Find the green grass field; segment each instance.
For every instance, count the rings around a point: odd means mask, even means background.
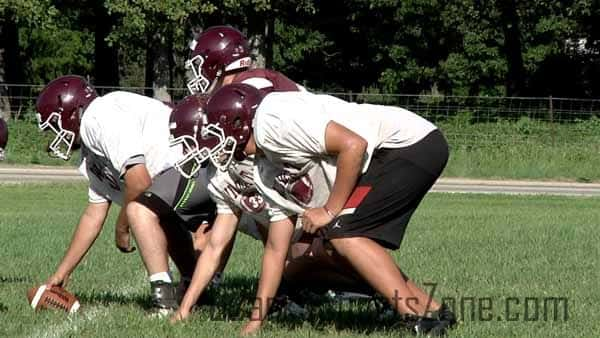
[[[599,200],[591,198],[559,197],[533,197],[449,194],[429,194],[409,225],[402,249],[394,254],[400,266],[419,283],[438,283],[435,298],[451,298],[464,307],[456,306],[459,316],[463,311],[463,320],[450,336],[463,337],[506,337],[513,336],[558,337],[591,337],[600,335],[600,325],[598,284],[600,260]],[[172,326],[165,320],[147,318],[145,312],[149,304],[147,285],[138,253],[124,255],[113,246],[114,211],[99,239],[71,279],[69,288],[83,303],[80,313],[68,317],[62,313],[48,312],[34,313],[27,303],[25,295],[27,288],[46,279],[60,260],[70,239],[72,230],[86,201],[86,187],[81,184],[49,184],[45,185],[0,185],[0,218],[2,261],[0,272],[0,337],[65,337],[69,336],[142,337],[235,336],[249,313],[254,292],[261,253],[260,244],[243,236],[239,237],[227,270],[224,287],[216,294],[217,304],[193,315],[185,324]],[[307,321],[272,320],[261,334],[274,337],[317,336],[403,336],[405,332],[392,327],[393,322],[378,322],[373,307],[367,304],[328,304],[311,308]],[[552,307],[547,307],[548,320],[543,320],[543,302],[553,297],[566,298],[567,302],[559,304],[556,322]],[[569,316],[564,318],[564,304]]]

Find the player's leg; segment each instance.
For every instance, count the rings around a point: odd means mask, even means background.
[[[369,284],[385,297],[400,314],[417,315],[413,318],[422,318],[429,311],[438,311],[439,304],[432,302],[426,292],[408,280],[398,267],[386,249],[399,249],[407,224],[423,197],[439,176],[447,160],[447,145],[441,133],[435,131],[416,144],[406,148],[377,150],[373,157],[369,169],[359,180],[357,187],[337,219],[328,226],[328,236],[338,252],[350,261],[352,265]],[[427,324],[444,325],[448,324],[434,321]]]
[[[168,266],[168,255],[172,258],[182,277],[191,278],[195,267],[196,257],[193,238],[190,231],[196,229],[186,229],[189,219],[191,224],[199,224],[208,219],[214,210],[207,194],[197,193],[195,187],[200,186],[200,192],[205,190],[201,175],[197,179],[185,180],[175,169],[171,168],[155,177],[152,186],[137,198],[135,202],[130,203],[128,212],[141,254],[148,271],[153,293],[153,301],[157,307],[173,308],[177,306],[177,295]],[[197,213],[184,220],[178,211],[183,205],[191,202],[199,204]],[[205,215],[202,207],[207,205],[209,210]],[[142,234],[141,238],[138,233]]]
[[[316,293],[323,293],[329,290],[358,293],[368,295],[373,295],[373,290],[363,278],[361,277],[347,260],[336,252],[331,246],[326,244],[324,238],[317,236],[306,236],[291,246],[290,253],[286,265],[283,278],[287,286],[293,290],[300,290],[306,288]]]
[[[352,265],[369,284],[389,301],[398,312],[403,314],[424,315],[426,311],[425,305],[417,302],[414,295],[408,286],[406,281],[393,259],[384,248],[369,238],[363,237],[332,238],[331,243],[339,253],[350,261]]]

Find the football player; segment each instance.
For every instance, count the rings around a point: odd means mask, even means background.
[[[202,93],[210,93],[223,86],[232,83],[246,83],[260,89],[283,91],[290,91],[305,90],[302,86],[290,80],[284,75],[276,71],[264,69],[252,69],[253,64],[247,39],[240,31],[230,26],[212,26],[203,31],[190,45],[191,53],[189,59],[185,61],[185,66],[192,76],[186,85],[191,94]]]
[[[378,293],[384,296],[398,313],[403,315],[408,328],[418,333],[442,334],[455,323],[454,315],[445,307],[437,303],[402,272],[386,249],[397,250],[400,246],[407,224],[422,199],[444,169],[448,158],[448,146],[443,135],[432,123],[405,109],[387,106],[350,103],[328,95],[319,95],[306,92],[273,92],[260,99],[261,94],[256,88],[243,84],[231,84],[215,92],[207,107],[207,129],[221,141],[210,149],[235,148],[238,161],[245,156],[259,154],[275,165],[300,168],[324,158],[332,159],[336,164],[325,172],[333,183],[329,196],[322,205],[306,209],[302,216],[302,228],[308,233],[325,232],[329,243],[343,256]],[[265,249],[256,300],[250,320],[242,330],[243,335],[256,332],[266,318],[267,310],[280,282],[290,241],[295,228],[291,222],[269,227],[267,243],[273,243],[271,249]]]
[[[238,31],[228,26],[217,26],[207,29],[194,41],[196,47],[186,65],[193,67],[195,76],[188,84],[188,88],[196,93],[206,91],[209,87],[213,89],[233,81],[243,81],[263,90],[269,91],[278,90],[299,90],[301,87],[278,72],[262,69],[248,70],[250,63],[249,49],[246,38]],[[203,216],[212,207],[207,205],[208,195],[205,184],[197,184],[198,180],[206,182],[206,168],[191,162],[183,168],[179,162],[178,167],[183,176],[173,167],[156,177],[152,186],[135,200],[128,204],[127,211],[134,227],[156,235],[161,225],[164,231],[174,231],[168,224],[179,223],[174,221],[185,220],[186,228],[193,230],[195,222],[188,223],[198,212]],[[152,294],[162,294],[161,300],[156,302],[160,307],[176,308],[176,293],[184,292],[192,277],[183,275],[180,292],[174,292],[169,278],[164,274],[156,274],[156,278],[161,277],[156,282],[161,284],[161,290]],[[211,228],[209,223],[204,223],[195,233],[195,247],[198,253],[204,250]],[[218,285],[232,248],[232,242],[223,255],[223,259],[212,281],[213,286]],[[152,257],[147,257],[148,262],[152,262]],[[251,233],[255,238],[257,233]]]
[[[8,140],[8,127],[6,122],[0,116],[0,161],[4,160],[5,158],[5,151]]]
[[[210,161],[208,169],[208,191],[217,204],[217,216],[207,245],[197,263],[192,282],[173,321],[184,319],[189,315],[191,308],[201,294],[222,260],[223,256],[235,237],[237,229],[265,242],[265,250],[272,250],[271,243],[266,242],[267,228],[285,226],[295,222],[295,217],[290,217],[310,206],[316,206],[323,203],[328,194],[328,184],[324,181],[323,164],[308,167],[297,170],[293,168],[275,168],[267,160],[248,157],[237,161],[239,149],[228,142],[222,143],[222,147],[215,151],[207,151],[220,143],[219,136],[204,128],[205,134],[201,134],[204,118],[206,100],[196,95],[188,97],[172,111],[170,125],[174,144],[183,144],[185,157],[175,165],[186,176],[195,174],[185,172],[185,168],[193,164],[197,166]],[[351,276],[351,272],[341,276],[336,276],[336,270],[350,268],[320,246],[320,238],[310,238],[294,248],[297,253],[291,255],[286,271],[289,279],[301,283],[299,276],[306,275],[313,279],[319,279],[321,291],[331,287],[363,291],[369,288],[362,279]],[[278,192],[272,192],[271,196],[281,199],[280,193],[290,197],[289,203],[282,202],[283,208],[274,208],[272,203],[258,192],[254,179],[254,175],[263,175],[268,181],[276,181]],[[244,126],[231,126],[237,133],[235,139],[240,140],[248,136],[248,129]],[[301,239],[303,231],[298,227],[292,242],[296,242]],[[254,171],[254,161],[262,164],[260,174]],[[307,268],[313,269],[307,274]],[[322,268],[329,262],[329,266]]]
[[[263,94],[275,91],[305,91],[305,88],[278,72],[266,69],[252,69],[250,51],[246,37],[238,30],[230,26],[214,26],[205,30],[190,44],[191,50],[191,56],[185,63],[187,69],[191,71],[192,77],[186,85],[192,94],[200,92],[212,92],[227,84],[234,83],[245,83],[261,90]],[[299,242],[294,244],[291,251],[291,260],[287,266],[285,275],[287,284],[291,292],[298,285],[305,285],[302,280],[306,276],[304,272],[309,271],[311,276],[321,276],[321,290],[329,289],[373,293],[364,280],[355,275],[353,279],[347,277],[356,273],[349,265],[341,262],[339,255],[331,250],[325,250],[322,244],[323,239],[319,236],[311,235],[305,233]],[[203,157],[190,150],[181,162],[176,165],[180,170],[186,161],[196,161],[196,170],[201,170],[197,159]],[[259,226],[260,230],[265,231],[263,227]],[[228,257],[228,253],[224,253],[224,257]]]
[[[81,162],[78,170],[89,180],[88,198],[89,202],[80,219],[66,254],[54,273],[46,282],[50,285],[65,285],[73,271],[92,245],[102,229],[111,204],[115,203],[122,206],[116,224],[116,245],[121,251],[130,252],[134,249],[130,244],[129,226],[131,225],[149,276],[154,306],[159,309],[176,307],[173,288],[168,266],[168,252],[184,277],[192,275],[195,264],[195,254],[192,239],[183,227],[169,227],[164,231],[158,227],[152,227],[140,220],[138,214],[126,207],[150,186],[153,178],[161,178],[162,184],[178,184],[172,173],[177,171],[169,171],[179,153],[178,149],[170,148],[168,122],[171,108],[157,100],[129,92],[117,91],[99,97],[95,90],[83,77],[71,75],[60,77],[52,81],[41,91],[36,104],[40,129],[55,135],[48,147],[49,155],[68,160],[75,148],[81,148]],[[166,220],[193,227],[214,217],[214,205],[206,194],[193,201],[194,210],[169,208],[164,214]],[[176,185],[170,190],[155,189],[161,193],[164,200],[178,201],[184,204],[182,194]],[[196,187],[205,186],[204,177],[198,176],[184,192],[189,193]],[[167,242],[179,244],[167,246]]]

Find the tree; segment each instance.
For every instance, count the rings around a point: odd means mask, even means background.
[[[49,0],[24,0],[20,1],[9,1],[0,3],[0,83],[4,83],[19,84],[26,83],[26,65],[24,61],[28,59],[24,54],[22,38],[20,31],[20,27],[25,27],[31,30],[35,29],[42,30],[52,28],[54,16],[58,13]],[[2,105],[0,113],[6,119],[10,118],[11,112],[11,106],[16,107],[20,105],[20,99],[15,98],[18,94],[13,87],[0,86],[0,101]]]

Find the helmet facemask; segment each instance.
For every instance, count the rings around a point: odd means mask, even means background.
[[[205,61],[203,57],[198,54],[189,59],[185,61],[185,68],[193,73],[193,78],[187,83],[187,87],[191,94],[202,93],[206,93],[209,88],[211,83],[202,73],[202,67]]]
[[[231,136],[225,136],[225,132],[218,124],[208,124],[202,129],[201,134],[203,138],[216,137],[218,141],[216,145],[210,151],[210,161],[215,167],[222,171],[226,171],[233,160],[236,149],[238,144],[235,138]]]
[[[45,121],[42,121],[42,117],[38,112],[37,116],[39,129],[43,131],[49,130],[53,132],[55,136],[48,146],[48,150],[49,156],[62,159],[66,161],[70,159],[73,146],[76,136],[74,132],[63,128],[62,125],[62,115],[58,112],[52,112]]]
[[[190,135],[184,134],[174,138],[171,133],[170,147],[180,147],[179,152],[185,155],[175,163],[174,166],[179,173],[184,177],[188,179],[196,176],[202,165],[209,157],[209,149],[205,147],[200,148],[196,139],[198,126],[194,125],[194,135]],[[176,125],[172,122],[171,129],[174,129]]]

